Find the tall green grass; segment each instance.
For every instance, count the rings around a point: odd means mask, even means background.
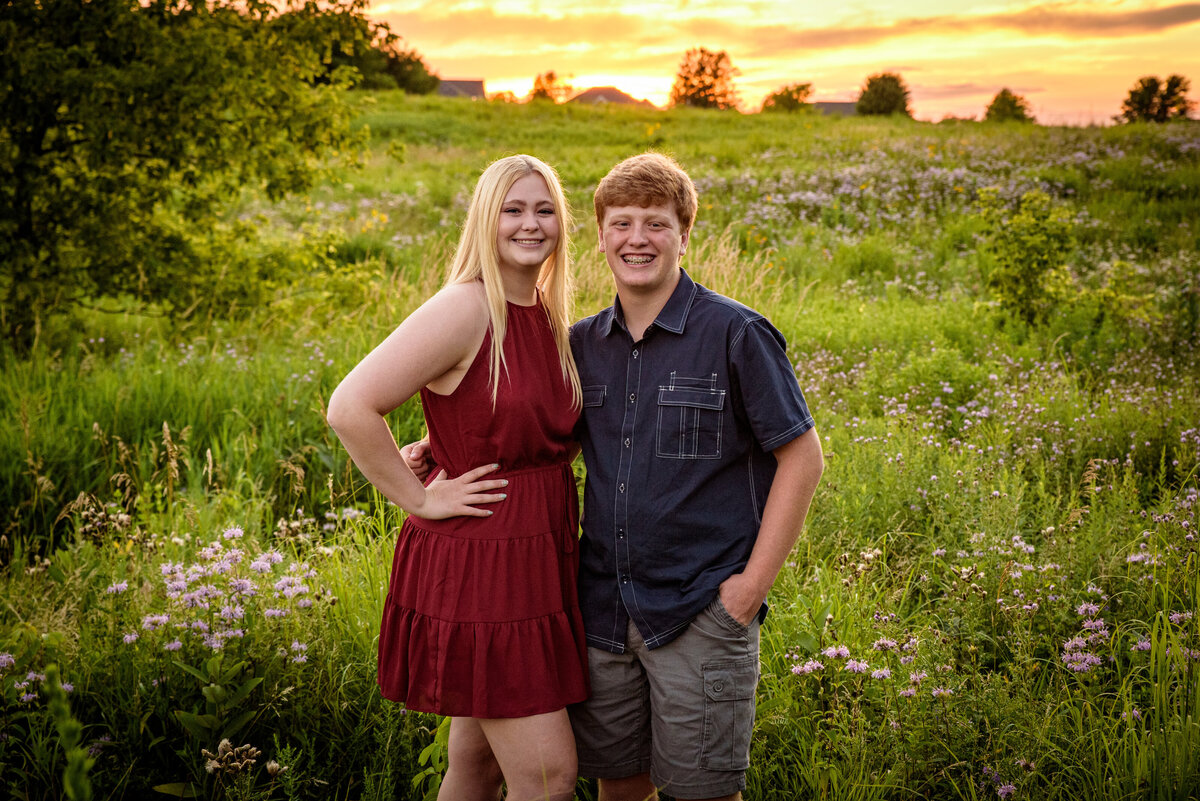
[[[496,156],[529,151],[558,167],[575,210],[576,317],[600,310],[614,295],[589,208],[594,185],[615,161],[653,147],[674,154],[698,181],[702,207],[685,266],[699,281],[763,311],[784,333],[825,445],[827,468],[806,529],[770,597],[748,798],[1185,798],[1200,792],[1200,561],[1193,536],[1200,525],[1200,371],[1192,354],[1200,312],[1199,135],[1194,125],[1069,129],[636,109],[493,105],[389,94],[357,95],[361,123],[371,129],[370,150],[309,196],[269,205],[249,189],[230,212],[259,222],[257,249],[310,265],[264,305],[219,319],[163,319],[151,309],[85,310],[47,323],[34,353],[0,361],[0,557],[0,782],[25,799],[58,798],[81,745],[60,738],[41,675],[56,664],[93,759],[89,777],[98,797],[147,797],[155,786],[231,799],[235,785],[286,798],[420,798],[435,786],[445,744],[434,737],[439,721],[383,703],[374,684],[376,637],[399,516],[362,482],[323,420],[324,401],[345,372],[440,284],[475,177]],[[1071,213],[1070,300],[1034,326],[1004,313],[988,293],[987,225],[973,201],[989,185],[1011,206],[1032,187]],[[215,564],[213,542],[244,551],[238,571],[267,551],[305,567],[311,605],[282,618],[265,616],[274,589],[244,603],[243,633],[214,652],[194,630],[142,628],[147,615],[181,615],[162,571]],[[246,774],[213,776],[204,768],[226,728],[235,741],[264,751]],[[390,419],[401,442],[421,435],[420,408],[412,401]],[[286,783],[266,773],[267,758],[287,762]]]

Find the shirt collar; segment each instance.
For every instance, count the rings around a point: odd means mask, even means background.
[[[682,334],[698,288],[685,270],[681,267],[679,280],[672,294],[651,325],[676,334]],[[602,326],[605,336],[609,335],[617,327],[627,331],[624,320],[624,315],[617,295],[612,306],[603,312],[609,316]]]

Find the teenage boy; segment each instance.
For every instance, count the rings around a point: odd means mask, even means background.
[[[589,650],[592,698],[570,709],[582,776],[599,778],[601,801],[644,801],[660,789],[678,799],[738,799],[745,784],[759,670],[759,625],[767,613],[764,600],[798,536],[823,469],[820,442],[780,334],[761,314],[696,284],[680,266],[698,207],[695,186],[677,162],[660,154],[642,154],[619,163],[600,183],[594,196],[600,247],[613,274],[617,296],[614,305],[572,326],[571,341],[584,393],[580,435],[587,472],[579,585]]]

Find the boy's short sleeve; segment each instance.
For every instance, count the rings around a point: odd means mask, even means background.
[[[771,323],[761,317],[748,321],[731,344],[730,366],[734,387],[734,397],[760,447],[765,451],[771,451],[803,434],[815,425],[796,377],[795,370],[787,355],[785,338]]]

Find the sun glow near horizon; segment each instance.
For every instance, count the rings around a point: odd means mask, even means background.
[[[741,74],[735,79],[744,111],[757,111],[766,95],[789,83],[811,82],[816,100],[854,100],[868,75],[884,71],[900,72],[911,91],[915,117],[937,120],[948,115],[981,117],[990,99],[1004,86],[1026,97],[1040,122],[1074,124],[1104,123],[1119,112],[1122,98],[1141,75],[1179,73],[1198,81],[1190,97],[1200,92],[1200,3],[1125,2],[1121,0],[950,2],[943,0],[862,0],[851,9],[784,0],[755,0],[736,10],[714,0],[620,2],[597,9],[592,3],[503,0],[468,0],[434,3],[421,0],[387,0],[372,4],[372,17],[388,22],[440,77],[485,79],[488,94],[507,91],[524,98],[539,73],[554,71],[577,90],[609,85],[664,107],[683,53],[695,46],[726,51]]]

